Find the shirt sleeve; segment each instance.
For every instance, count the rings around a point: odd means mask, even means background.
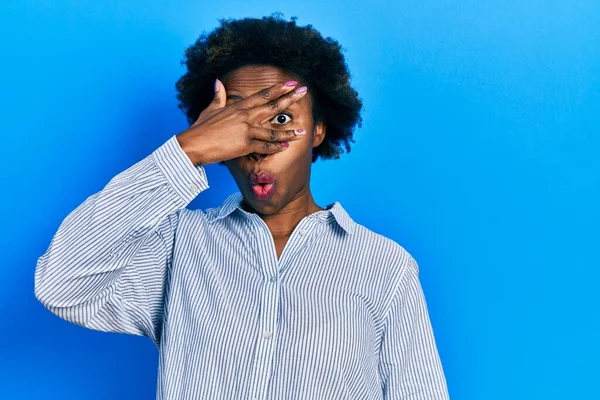
[[[418,265],[414,258],[410,257],[386,317],[380,355],[380,369],[385,400],[442,400],[449,399],[446,382],[440,358],[438,353],[423,291],[418,276]]]
[[[44,254],[38,258],[35,271],[35,296],[48,310],[67,321],[95,330],[149,336],[158,347],[162,328],[164,294],[180,212],[201,192],[209,187],[204,169],[201,165],[195,165],[181,148],[175,134],[149,155],[115,176],[98,192],[90,196],[63,220]]]

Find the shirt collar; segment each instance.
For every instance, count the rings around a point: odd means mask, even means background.
[[[354,232],[355,224],[356,224],[338,201],[336,201],[325,210],[312,214],[324,221],[328,221],[331,214],[337,223],[346,233],[351,234]],[[243,198],[241,192],[237,191],[227,197],[223,204],[219,207],[215,216],[210,221],[210,223],[228,216],[235,211],[238,210],[243,213],[248,213],[241,206]]]

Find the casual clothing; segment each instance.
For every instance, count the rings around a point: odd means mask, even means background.
[[[35,275],[35,295],[49,310],[64,319],[91,329],[148,336],[159,349],[157,399],[276,399],[297,400],[362,399],[448,399],[447,388],[414,258],[401,245],[354,222],[338,201],[300,220],[278,260],[273,239],[263,219],[241,208],[242,195],[236,191],[220,207],[194,211],[185,207],[201,192],[209,187],[204,167],[193,165],[174,135],[152,153],[113,178],[103,189],[92,195],[67,216],[55,234],[46,252],[38,259]]]

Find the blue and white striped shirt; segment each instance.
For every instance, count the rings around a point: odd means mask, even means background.
[[[209,187],[203,166],[194,166],[173,135],[152,153],[113,178],[102,190],[90,196],[64,219],[45,253],[38,259],[35,274],[35,294],[41,303],[59,317],[90,329],[149,336],[159,350],[157,399],[304,399],[309,400],[358,399],[448,399],[447,388],[414,258],[401,245],[354,222],[338,202],[299,221],[278,260],[270,231],[259,216],[240,207],[242,196],[236,191],[220,207],[194,211],[185,207],[201,192]]]

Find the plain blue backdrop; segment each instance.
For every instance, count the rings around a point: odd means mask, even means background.
[[[0,288],[0,399],[151,399],[155,396],[157,352],[148,338],[91,331],[63,321],[49,313],[34,297],[34,267],[64,217],[87,197],[100,189],[116,174],[135,163],[188,125],[176,104],[174,82],[185,72],[180,63],[186,46],[218,25],[218,18],[260,17],[280,10],[287,19],[297,15],[299,25],[311,24],[343,45],[355,87],[364,101],[364,127],[356,131],[354,149],[337,161],[318,161],[314,168],[312,189],[320,205],[339,200],[356,221],[397,241],[416,257],[452,399],[600,399],[599,225],[600,221],[600,3],[596,1],[379,1],[305,1],[284,3],[277,1],[25,1],[0,1],[0,106],[2,209]],[[190,209],[218,206],[236,187],[224,166],[208,166],[210,188],[189,205]],[[363,191],[365,185],[378,191]]]

